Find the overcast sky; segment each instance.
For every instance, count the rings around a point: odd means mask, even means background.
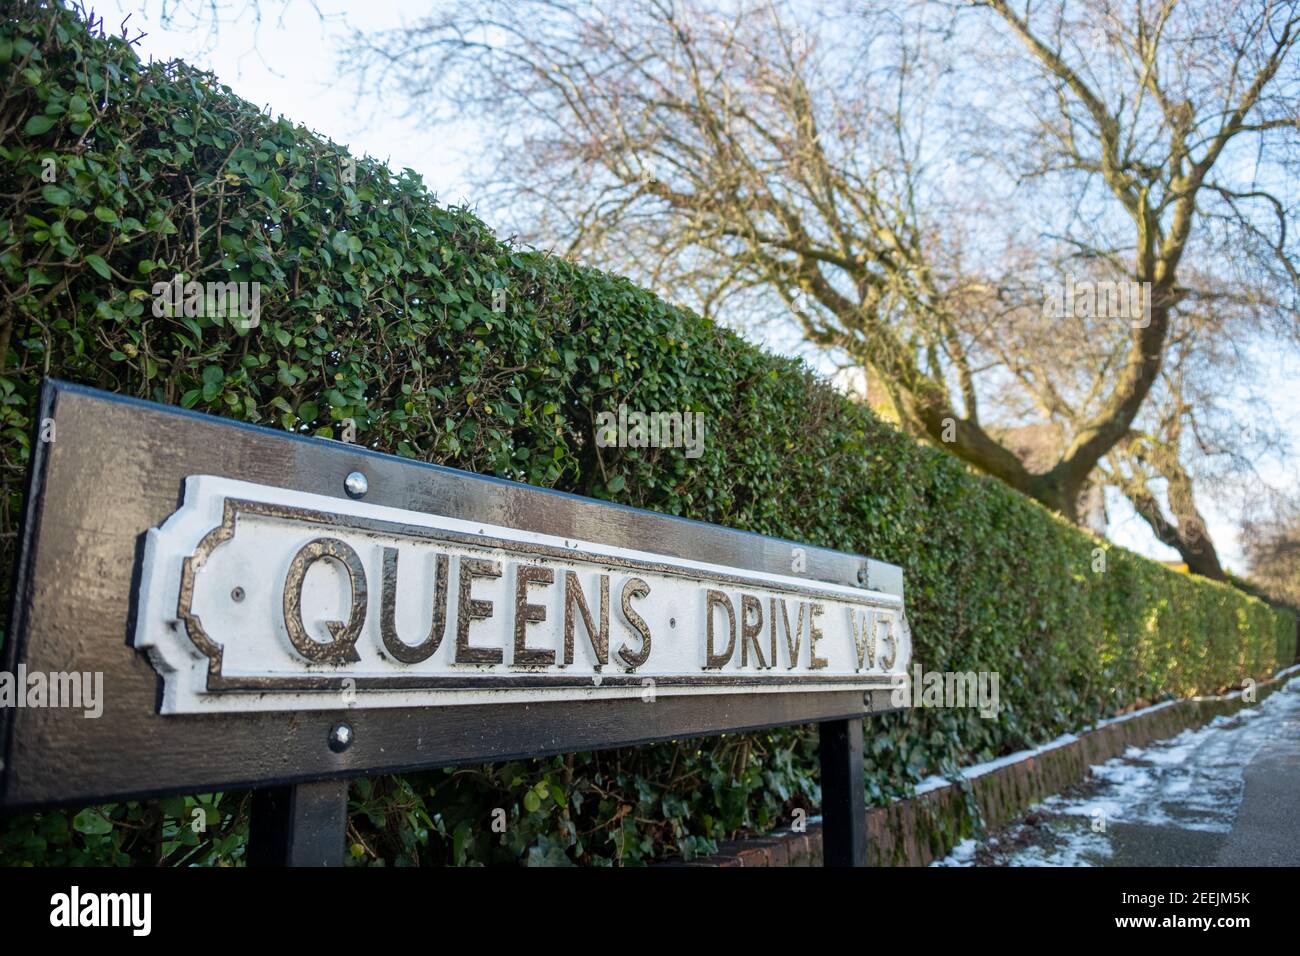
[[[339,76],[336,49],[349,31],[384,29],[418,17],[428,4],[397,0],[291,2],[283,9],[268,1],[260,25],[245,16],[245,0],[232,0],[228,7],[230,17],[217,33],[195,29],[192,19],[177,15],[169,25],[160,22],[165,4],[159,0],[102,0],[93,6],[112,33],[128,14],[132,37],[138,28],[148,32],[136,47],[145,58],[166,59],[175,57],[211,71],[243,98],[299,123],[351,149],[382,160],[395,170],[408,167],[421,175],[430,191],[444,204],[466,203],[490,225],[499,227],[505,217],[498,211],[479,205],[470,188],[469,174],[477,154],[491,147],[491,134],[468,123],[431,130],[403,117],[405,105],[400,99],[358,94],[350,76]],[[1300,448],[1300,425],[1295,414],[1300,395],[1300,362],[1274,354],[1263,362],[1266,378],[1277,383],[1274,402],[1278,422],[1287,428],[1294,447]],[[1177,559],[1175,552],[1158,544],[1145,524],[1117,494],[1108,498],[1111,521],[1110,536],[1118,543],[1159,559]],[[1232,519],[1211,495],[1201,495],[1212,537],[1227,568],[1240,573],[1246,570]],[[762,344],[777,351],[802,354],[829,374],[834,366],[803,349],[793,329],[786,336],[775,330],[763,334]],[[1268,480],[1294,488],[1298,478],[1274,468],[1264,469]]]

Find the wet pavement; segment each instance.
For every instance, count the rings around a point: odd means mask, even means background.
[[[1124,755],[1092,768],[1091,780],[1042,802],[1016,822],[979,843],[967,840],[936,866],[1300,866],[1300,680],[1298,676],[1259,704],[1143,748],[1130,748]]]

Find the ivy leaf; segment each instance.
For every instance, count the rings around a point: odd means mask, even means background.
[[[47,185],[42,188],[41,192],[44,199],[51,205],[58,207],[64,207],[70,204],[72,197],[68,190],[62,188],[54,185]]]
[[[113,824],[99,811],[93,808],[89,808],[77,814],[73,820],[73,828],[78,832],[89,835],[102,835],[112,832]]]
[[[57,118],[44,115],[37,115],[30,118],[24,126],[24,134],[32,136],[43,134],[53,127],[57,121]]]
[[[107,263],[101,256],[94,254],[87,254],[85,260],[100,276],[106,279],[111,278],[111,272]]]

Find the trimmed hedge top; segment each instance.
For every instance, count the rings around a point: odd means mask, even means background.
[[[879,558],[903,566],[917,662],[927,670],[998,671],[1003,708],[995,720],[968,710],[920,709],[882,718],[871,727],[867,787],[874,802],[905,791],[921,775],[1029,746],[1156,697],[1214,692],[1294,658],[1295,620],[1228,586],[1182,575],[1069,527],[1026,498],[897,432],[791,359],[778,358],[620,278],[500,241],[469,211],[437,206],[413,172],[396,173],[244,103],[209,75],[177,63],[143,65],[122,39],[92,36],[78,15],[58,5],[18,3],[0,27],[3,145],[0,271],[5,300],[0,339],[4,579],[7,588],[39,380],[45,374],[238,419],[334,437],[354,422],[355,441],[380,450]],[[772,732],[360,784],[354,821],[361,861],[629,862],[705,848],[740,827],[765,828],[818,801],[813,740],[801,730]],[[11,825],[5,852],[48,860],[239,859],[243,804],[229,795],[213,804],[211,836],[188,838],[174,800],[161,808],[154,840],[112,823],[154,805],[86,812],[72,822],[52,814]],[[596,414],[619,407],[704,413],[705,454],[690,460],[679,450],[597,448]],[[186,280],[260,282],[260,324],[248,330],[220,317],[155,316],[153,287],[180,274]],[[506,808],[511,823],[504,836],[489,828],[492,807]]]

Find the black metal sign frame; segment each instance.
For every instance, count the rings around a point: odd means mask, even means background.
[[[187,475],[210,474],[344,499],[346,475],[361,470],[368,477],[367,501],[774,574],[789,573],[792,548],[804,548],[808,580],[903,593],[900,569],[870,559],[385,455],[348,444],[286,433],[49,380],[42,391],[4,664],[6,670],[104,673],[103,716],[89,720],[78,710],[55,708],[0,708],[0,806],[8,810],[243,788],[259,790],[251,858],[265,862],[339,862],[348,778],[495,760],[531,757],[802,723],[821,723],[826,858],[828,865],[865,862],[861,717],[889,709],[889,691],[808,691],[660,697],[652,707],[634,699],[275,713],[160,716],[160,678],[144,655],[131,647],[143,538],[177,509]]]

